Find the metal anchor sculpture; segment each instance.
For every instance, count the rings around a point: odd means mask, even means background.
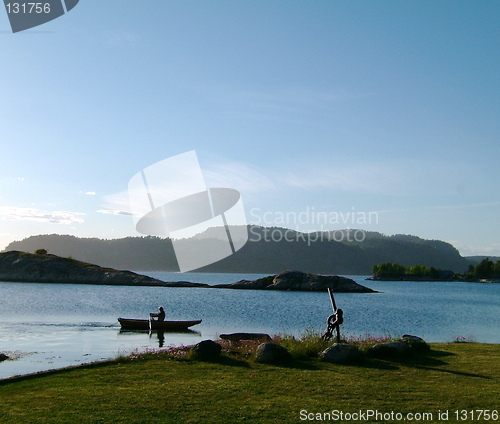
[[[327,328],[322,335],[322,340],[326,341],[330,340],[333,336],[333,331],[336,330],[336,337],[337,343],[340,343],[340,326],[343,322],[343,313],[342,309],[337,308],[333,294],[332,289],[327,288],[330,298],[333,310],[333,314],[328,317],[327,322]]]

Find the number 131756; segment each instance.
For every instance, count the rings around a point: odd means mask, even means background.
[[[484,410],[478,409],[476,410],[455,410],[454,412],[456,420],[468,421],[483,420],[490,421],[488,420],[498,421],[499,416],[499,412],[496,410]]]
[[[29,14],[33,13],[40,14],[44,13],[46,14],[50,13],[50,3],[32,2],[16,2],[10,3],[5,4],[8,14]]]

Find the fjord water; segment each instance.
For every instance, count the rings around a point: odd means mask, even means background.
[[[63,367],[130,354],[135,351],[159,347],[158,335],[145,332],[121,332],[117,317],[146,318],[161,305],[165,307],[167,318],[183,320],[202,319],[203,323],[192,328],[193,332],[177,334],[165,333],[164,347],[194,344],[201,340],[217,338],[222,333],[249,331],[300,336],[307,330],[322,332],[325,328],[326,319],[332,312],[328,293],[288,292],[202,288],[135,287],[65,284],[14,283],[4,282],[0,284],[0,351],[16,359],[0,362],[0,378]],[[500,284],[449,282],[388,282],[366,281],[364,276],[351,276],[354,280],[379,292],[362,294],[348,293],[335,293],[336,305],[344,310],[343,333],[348,335],[399,336],[405,333],[420,336],[430,342],[448,342],[462,338],[479,342],[500,343]],[[263,275],[214,274],[186,273],[147,273],[165,281],[179,281],[183,280],[212,284],[233,282],[242,279],[255,279]]]

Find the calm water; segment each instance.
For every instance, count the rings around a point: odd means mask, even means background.
[[[166,333],[165,346],[194,344],[203,339],[214,338],[223,333],[244,331],[293,334],[299,336],[307,329],[323,332],[331,307],[327,293],[245,291],[203,288],[177,288],[133,287],[23,283],[0,283],[0,350],[17,359],[0,363],[0,378],[110,358],[148,348],[158,348],[160,342],[156,334],[133,332],[120,332],[117,317],[146,318],[162,304],[166,309],[168,319],[202,319],[203,323],[193,328],[194,332],[185,334]],[[381,292],[374,294],[335,294],[337,305],[344,310],[343,332],[352,335],[370,334],[378,336],[408,333],[420,336],[430,342],[449,342],[458,337],[472,338],[479,342],[500,343],[500,284],[401,282],[382,282],[366,281],[364,276],[350,276],[356,281]],[[168,281],[184,280],[214,284],[256,278],[262,275],[148,273],[153,276]]]

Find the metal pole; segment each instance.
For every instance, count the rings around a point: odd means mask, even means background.
[[[337,308],[335,302],[335,301],[332,290],[333,289],[329,288],[327,289],[329,294],[332,306],[333,312],[336,313]]]
[[[338,313],[337,312],[337,309],[335,301],[333,294],[333,292],[331,288],[329,288],[327,289],[329,294],[333,310],[334,314]],[[340,343],[341,339],[340,338],[340,327],[337,323],[336,327],[337,339],[337,343]]]

